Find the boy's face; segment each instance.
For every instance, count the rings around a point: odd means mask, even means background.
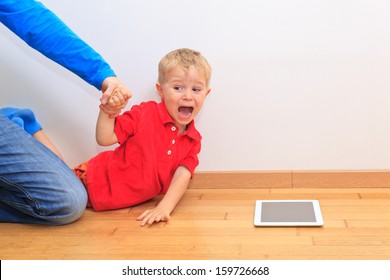
[[[165,75],[165,79],[161,84],[157,82],[156,87],[160,96],[165,104],[169,114],[174,120],[176,126],[178,126],[180,133],[186,130],[186,126],[197,116],[202,107],[204,100],[211,90],[207,87],[206,80],[203,74],[199,72],[196,68],[192,66],[186,71],[180,67],[176,67],[171,70]]]

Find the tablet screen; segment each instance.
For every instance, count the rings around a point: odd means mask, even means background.
[[[256,226],[319,226],[323,225],[323,220],[318,200],[256,200],[255,215],[255,220],[254,222]]]

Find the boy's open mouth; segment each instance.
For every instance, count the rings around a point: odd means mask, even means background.
[[[192,113],[193,111],[193,107],[190,107],[182,106],[178,108],[178,110],[180,114],[181,115],[185,117],[189,117]]]

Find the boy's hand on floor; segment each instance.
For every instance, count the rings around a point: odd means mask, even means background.
[[[163,222],[167,222],[170,218],[170,214],[166,211],[157,207],[156,208],[149,210],[144,211],[137,219],[137,221],[141,221],[141,222],[140,226],[151,225],[154,223]]]

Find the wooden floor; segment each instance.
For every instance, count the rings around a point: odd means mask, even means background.
[[[91,260],[104,259],[162,259],[166,260],[177,259],[193,260],[200,259],[216,260],[237,259],[297,259],[332,259],[336,260],[349,259],[390,259],[390,188],[301,188],[297,189],[289,188],[271,189],[189,189],[173,214],[171,221],[141,228],[135,218],[145,209],[157,203],[159,198],[129,209],[97,213],[88,209],[80,220],[70,225],[60,227],[13,224],[0,224],[0,259],[87,259]],[[254,228],[253,223],[254,203],[255,199],[319,199],[325,223],[323,228]]]

